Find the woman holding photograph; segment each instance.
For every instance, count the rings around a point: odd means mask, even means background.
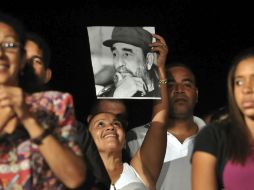
[[[168,51],[165,41],[160,35],[152,35],[156,38],[156,42],[150,44],[151,50],[158,53],[158,71],[160,79],[160,84],[161,100],[156,100],[153,109],[153,114],[151,126],[140,149],[132,159],[129,164],[123,162],[123,157],[122,153],[125,143],[125,122],[117,115],[110,113],[93,113],[89,119],[89,130],[94,140],[107,171],[111,180],[111,190],[128,188],[132,189],[137,186],[141,189],[156,189],[156,182],[159,176],[163,162],[166,149],[167,130],[166,125],[168,109],[168,101],[167,82],[165,70],[165,64]]]

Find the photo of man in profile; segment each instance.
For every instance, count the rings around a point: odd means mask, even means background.
[[[103,46],[109,48],[112,56],[112,71],[107,73],[111,73],[111,82],[103,86],[97,93],[97,98],[108,98],[106,97],[115,98],[145,98],[143,99],[152,98],[160,98],[159,90],[159,86],[157,74],[156,60],[155,53],[151,52],[151,48],[149,46],[150,43],[152,43],[153,37],[151,33],[147,30],[141,27],[114,27],[110,39],[102,41]],[[98,80],[95,74],[95,81]],[[106,70],[102,69],[105,74]]]

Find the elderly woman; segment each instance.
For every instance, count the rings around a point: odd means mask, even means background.
[[[252,190],[254,186],[253,176],[254,176],[254,48],[248,49],[239,54],[235,59],[228,75],[228,102],[229,114],[227,117],[228,120],[223,120],[222,122],[211,124],[213,125],[207,127],[197,136],[192,161],[192,183],[192,190],[215,190],[219,189],[232,190],[238,190],[242,189],[247,190]]]
[[[166,148],[166,134],[167,136],[166,124],[168,108],[168,102],[167,83],[165,71],[165,65],[168,49],[163,38],[158,35],[154,35],[157,41],[151,44],[151,50],[158,53],[157,62],[161,96],[161,100],[156,100],[153,110],[152,124],[140,149],[132,159],[131,158],[130,164],[126,163],[123,163],[123,157],[122,152],[125,142],[125,122],[122,121],[121,117],[112,113],[97,113],[92,116],[89,121],[89,130],[94,140],[107,171],[111,180],[111,190],[125,188],[134,189],[134,187],[141,189],[156,189],[155,185],[159,175],[162,166]]]
[[[4,189],[8,190],[15,189],[34,189],[38,190],[43,189],[62,189],[78,187],[85,180],[85,165],[82,158],[81,152],[75,140],[75,121],[72,98],[68,93],[52,92],[45,92],[28,95],[19,87],[19,75],[24,65],[25,56],[24,45],[25,40],[23,27],[17,20],[0,12],[0,114],[0,189]]]

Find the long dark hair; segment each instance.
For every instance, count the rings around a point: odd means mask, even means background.
[[[245,50],[239,53],[233,60],[231,68],[228,74],[228,104],[229,108],[230,126],[228,130],[227,136],[228,134],[227,143],[227,148],[228,158],[234,162],[241,163],[243,165],[251,151],[251,134],[246,124],[242,113],[237,105],[235,98],[234,89],[235,74],[237,67],[241,61],[242,61],[248,58],[253,57],[254,59],[254,47]]]

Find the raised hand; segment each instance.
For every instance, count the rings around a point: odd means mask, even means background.
[[[5,109],[6,114],[9,114],[8,118],[9,117],[13,117],[14,115],[22,122],[23,119],[29,114],[25,101],[24,93],[22,89],[17,87],[7,86],[1,86],[0,89],[0,105],[1,109]]]
[[[168,47],[165,40],[164,39],[164,38],[159,35],[155,34],[153,34],[153,37],[156,38],[156,42],[155,42],[151,44],[150,43],[150,47],[152,47],[152,51],[157,53],[157,65],[158,67],[163,66],[165,66],[166,61],[168,52]]]

